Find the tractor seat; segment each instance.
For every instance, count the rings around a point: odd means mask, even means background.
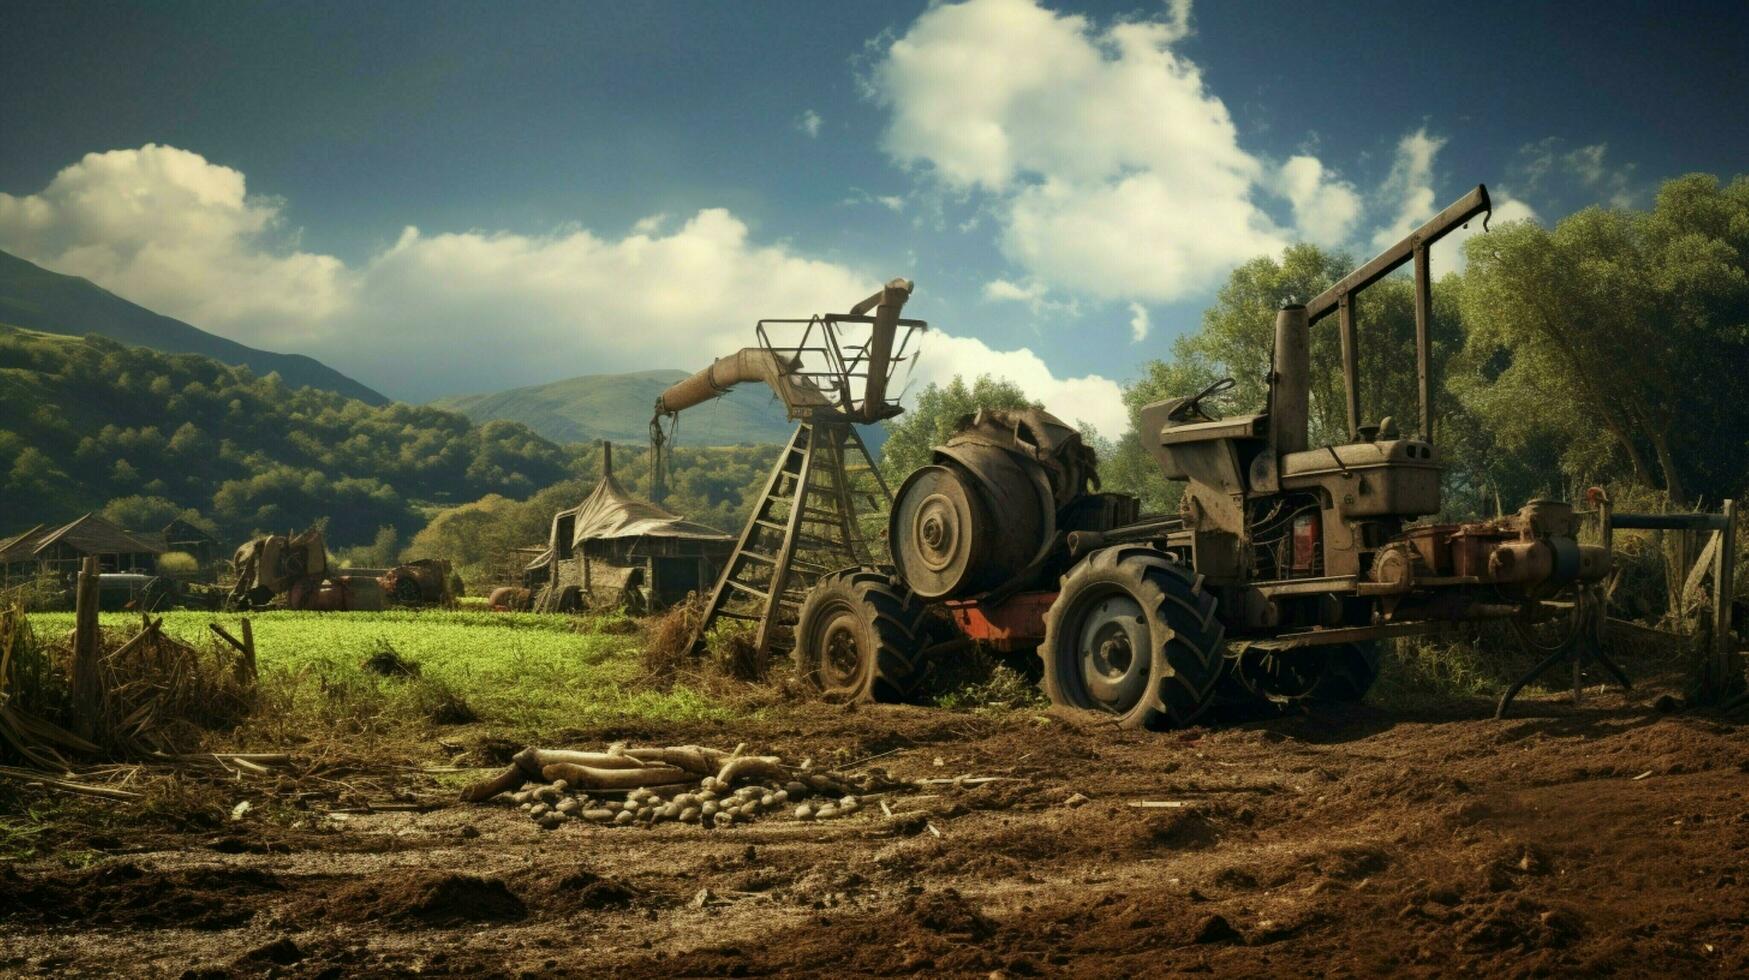
[[[1177,424],[1167,421],[1158,434],[1160,445],[1180,445],[1189,443],[1215,441],[1227,439],[1248,439],[1264,437],[1267,431],[1268,413],[1256,413],[1213,420],[1190,422]]]

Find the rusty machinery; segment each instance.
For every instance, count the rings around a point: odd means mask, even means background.
[[[802,598],[813,584],[840,568],[866,566],[880,559],[881,543],[866,523],[889,507],[891,496],[855,426],[890,419],[903,411],[888,393],[896,368],[915,359],[913,339],[927,324],[899,316],[914,287],[910,281],[896,278],[843,314],[819,314],[806,319],[765,319],[756,324],[757,346],[747,347],[672,385],[657,399],[651,423],[653,495],[659,499],[666,469],[665,459],[679,414],[745,383],[766,383],[798,424],[769,477],[727,563],[721,571],[693,637],[695,647],[720,617],[757,623],[755,642],[760,655],[793,646],[792,630]],[[900,603],[900,590],[883,582],[884,602]]]
[[[822,578],[809,594],[797,627],[802,662],[816,686],[849,697],[888,699],[908,694],[924,670],[928,644],[947,649],[917,618],[920,607],[943,609],[965,636],[1008,650],[1038,650],[1046,693],[1057,704],[1114,713],[1129,727],[1186,724],[1218,697],[1289,701],[1360,698],[1378,670],[1378,641],[1483,620],[1582,622],[1610,565],[1607,549],[1578,543],[1575,510],[1567,503],[1535,500],[1513,515],[1471,523],[1415,523],[1441,511],[1441,461],[1434,445],[1428,249],[1491,206],[1485,187],[1478,188],[1308,303],[1279,309],[1265,411],[1218,418],[1208,406],[1234,382],[1147,406],[1139,414],[1138,436],[1166,476],[1186,483],[1178,515],[1143,519],[1132,496],[1097,492],[1097,470],[1074,430],[1042,412],[984,412],[900,485],[889,519],[890,566]],[[1419,431],[1404,434],[1391,419],[1361,419],[1356,296],[1407,262],[1414,266]],[[1310,328],[1333,313],[1338,318],[1348,435],[1339,445],[1309,445]]]

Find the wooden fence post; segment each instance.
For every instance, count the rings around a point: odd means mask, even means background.
[[[99,664],[101,641],[99,621],[100,574],[97,558],[87,556],[76,581],[75,598],[75,636],[70,680],[76,733],[88,741],[94,740],[102,698]]]
[[[1713,571],[1715,593],[1713,605],[1713,665],[1710,671],[1713,690],[1710,695],[1717,701],[1722,702],[1729,699],[1735,679],[1736,661],[1735,637],[1732,632],[1732,607],[1735,589],[1734,584],[1735,542],[1736,533],[1734,501],[1726,499],[1722,505],[1723,526],[1720,530]]]

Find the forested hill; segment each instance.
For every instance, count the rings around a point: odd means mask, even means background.
[[[647,429],[653,403],[669,385],[688,376],[687,372],[672,369],[616,374],[589,375],[489,394],[454,396],[432,402],[435,407],[461,412],[478,422],[503,419],[524,423],[545,437],[560,442],[583,442],[601,439],[639,443],[647,441]],[[681,439],[686,445],[784,444],[794,425],[786,419],[783,406],[764,385],[744,386],[686,412],[681,421]]]
[[[385,524],[409,535],[425,523],[419,505],[461,503],[494,493],[521,498],[570,474],[571,454],[518,423],[500,421],[476,425],[457,413],[401,404],[378,406],[312,387],[294,387],[278,374],[261,375],[198,355],[164,353],[99,337],[68,337],[0,325],[0,534],[14,533],[35,523],[65,520],[125,497],[124,520],[139,528],[181,509],[195,509],[230,541],[258,529],[293,530],[325,516],[333,545],[368,542]]]
[[[245,366],[260,376],[276,371],[287,384],[329,390],[374,405],[386,405],[388,397],[308,356],[263,351],[206,332],[184,322],[154,312],[115,295],[82,278],[52,272],[0,250],[0,322],[54,334],[79,336],[93,333],[127,344],[165,352],[202,354],[229,365]]]

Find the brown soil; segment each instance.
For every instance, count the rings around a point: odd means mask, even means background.
[[[777,818],[716,831],[669,823],[649,830],[568,824],[549,834],[505,804],[370,814],[299,829],[252,823],[130,842],[82,870],[43,860],[0,870],[0,972],[320,976],[388,973],[685,976],[810,974],[1053,975],[1653,974],[1742,975],[1749,965],[1749,739],[1738,723],[1704,714],[1655,712],[1649,693],[1592,697],[1579,709],[1554,700],[1524,701],[1518,718],[1493,722],[1480,708],[1412,719],[1364,707],[1164,735],[1123,732],[1093,718],[1018,714],[998,719],[917,708],[794,706],[742,725],[626,726],[568,732],[554,744],[737,742],[830,766],[897,749],[872,764],[900,777],[1003,775],[1007,781],[896,796],[851,818],[816,825]],[[1178,801],[1179,808],[1133,808],[1140,801]]]

